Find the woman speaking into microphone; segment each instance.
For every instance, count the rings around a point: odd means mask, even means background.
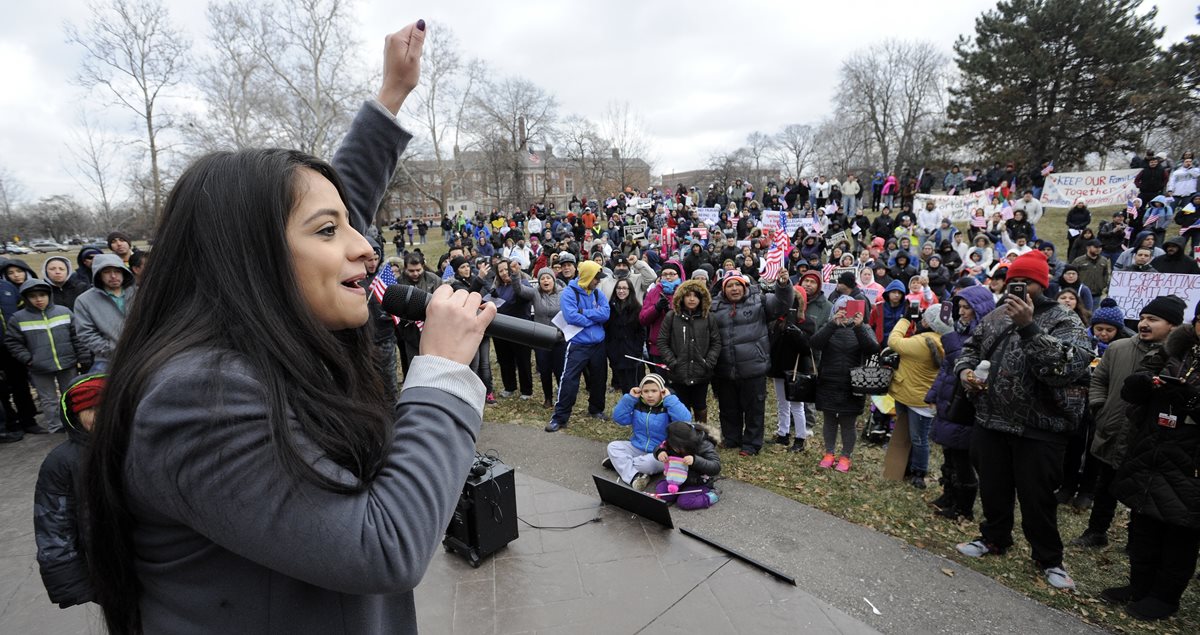
[[[480,295],[442,287],[431,296],[420,351],[408,373],[393,419],[373,363],[364,278],[371,249],[363,234],[409,138],[393,117],[417,82],[425,24],[420,21],[386,38],[383,87],[377,99],[362,106],[331,165],[286,149],[219,152],[199,159],[182,174],[169,197],[158,225],[154,255],[117,346],[86,469],[87,553],[97,598],[112,633],[395,633],[416,631],[413,590],[420,581],[443,535],[469,468],[484,403],[483,386],[467,366],[496,310],[490,303],[480,312]]]

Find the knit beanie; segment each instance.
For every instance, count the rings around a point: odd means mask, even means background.
[[[1180,298],[1174,295],[1158,296],[1152,300],[1141,310],[1140,314],[1147,314],[1156,316],[1161,318],[1173,325],[1179,325],[1183,323],[1186,307],[1186,303]]]
[[[1123,319],[1124,313],[1113,298],[1106,298],[1101,301],[1099,306],[1093,314],[1090,323],[1091,325],[1104,324],[1113,326],[1119,329],[1124,326]]]
[[[1009,265],[1006,280],[1013,280],[1018,278],[1030,280],[1045,288],[1049,286],[1049,272],[1047,256],[1039,251],[1035,250],[1022,255],[1017,258]]]
[[[543,276],[549,276],[552,278],[556,277],[553,271],[550,267],[544,267],[539,269],[537,273],[537,278],[539,279]]]
[[[458,270],[463,264],[467,264],[469,261],[465,257],[457,256],[451,259],[450,264],[452,270],[456,275]]]
[[[847,271],[839,275],[837,282],[851,288],[855,288],[857,285],[857,280],[854,273]]]
[[[109,233],[106,239],[106,244],[111,247],[113,241],[119,239],[131,244],[132,242],[128,235],[123,232],[119,231],[114,231]]]
[[[728,275],[726,275],[722,282],[722,291],[724,291],[730,283],[735,282],[739,283],[748,288],[749,286],[749,280],[744,276],[739,273],[732,272]]]
[[[801,276],[800,280],[801,284],[805,279],[811,278],[815,280],[819,286],[823,283],[820,274],[815,271],[808,271]]]
[[[942,319],[942,304],[935,304],[930,306],[922,313],[922,317],[929,326],[931,330],[939,335],[946,335],[953,332],[954,328],[952,323]]]
[[[643,386],[648,383],[653,383],[661,390],[665,390],[665,381],[658,373],[649,373],[644,376],[639,384],[639,387]]]
[[[674,270],[679,276],[681,278],[683,277],[683,273],[682,268],[679,264],[673,261],[668,261],[662,265],[660,272],[660,276],[662,271],[669,270]]]

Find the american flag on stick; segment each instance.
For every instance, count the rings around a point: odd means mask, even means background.
[[[763,279],[768,280],[773,280],[777,279],[784,265],[786,257],[792,248],[785,229],[775,230],[772,243],[765,260],[766,265],[763,275]]]
[[[391,269],[390,265],[381,262],[379,268],[370,285],[370,291],[377,301],[382,303],[385,292],[388,287],[398,283]],[[400,318],[393,315],[391,317],[395,325],[400,323]],[[420,322],[417,327],[421,327]]]
[[[1052,160],[1046,167],[1042,168],[1041,172],[1041,176],[1045,177],[1054,171],[1054,165]]]
[[[836,266],[836,265],[831,263],[823,266],[821,273],[821,277],[824,282],[829,282],[832,273]]]

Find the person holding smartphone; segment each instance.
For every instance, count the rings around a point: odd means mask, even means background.
[[[1025,538],[1029,541],[1035,563],[1054,588],[1071,589],[1076,585],[1063,566],[1063,546],[1057,523],[1056,491],[1062,479],[1063,458],[1069,438],[1082,419],[1087,403],[1086,379],[1093,355],[1085,327],[1077,315],[1044,294],[1049,284],[1048,260],[1042,252],[1034,251],[1016,258],[1007,270],[1008,285],[997,308],[980,321],[972,337],[965,344],[953,371],[968,389],[977,393],[975,426],[971,442],[971,456],[978,470],[983,516],[978,539],[957,545],[958,551],[969,557],[1002,555],[1013,544],[1014,504],[1020,501]],[[974,375],[974,370],[986,358],[992,367],[986,384]]]

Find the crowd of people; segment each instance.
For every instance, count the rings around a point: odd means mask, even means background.
[[[702,440],[752,458],[770,441],[803,453],[813,432],[821,432],[818,466],[848,473],[864,413],[889,415],[888,428],[904,429],[909,442],[904,481],[924,490],[935,475],[942,488],[933,513],[952,520],[973,520],[981,502],[980,538],[957,547],[967,557],[999,556],[1013,543],[1014,505],[1022,506],[1022,528],[1049,585],[1072,589],[1056,518],[1059,504],[1092,511],[1088,532],[1070,542],[1084,548],[1104,545],[1118,500],[1131,506],[1131,584],[1105,590],[1104,597],[1149,620],[1172,614],[1192,573],[1200,535],[1200,493],[1184,477],[1197,467],[1190,396],[1200,381],[1178,366],[1195,353],[1181,342],[1196,339],[1181,299],[1163,296],[1141,307],[1136,331],[1107,292],[1113,270],[1200,273],[1187,242],[1200,199],[1190,152],[1170,171],[1159,156],[1140,157],[1139,202],[1093,227],[1092,211],[1080,203],[1066,213],[1068,239],[1061,249],[1045,238],[1040,180],[1009,175],[995,205],[1011,210],[981,226],[958,227],[931,202],[914,212],[901,189],[892,200],[885,176],[880,187],[858,187],[856,177],[767,185],[760,196],[743,180],[723,188],[627,191],[598,200],[573,199],[565,210],[550,205],[441,219],[448,252],[432,264],[416,249],[386,260],[399,282],[430,290],[443,283],[501,300],[500,312],[571,331],[552,351],[484,339],[473,367],[486,387],[488,404],[504,398],[534,399],[532,356],[551,433],[569,426],[580,386],[587,386],[587,416],[607,420],[605,392],[624,394],[611,414],[614,422],[631,428],[629,438],[611,442],[603,462],[623,482],[642,490],[657,480],[658,495],[675,502],[669,481],[691,467],[681,508],[703,508],[716,502],[717,452],[680,455],[667,432],[675,422],[689,422]],[[895,409],[882,414],[853,378],[854,371],[877,360],[895,367],[887,390]],[[1180,343],[1169,366],[1180,384],[1163,383],[1147,366],[1171,333]],[[964,175],[954,167],[941,180],[947,193],[993,181],[976,168]],[[420,340],[420,324],[396,325],[404,365]],[[1153,425],[1160,396],[1178,400],[1176,428]],[[1177,465],[1156,464],[1146,453],[1167,442],[1177,447]],[[775,435],[767,434],[765,405],[769,382],[776,397]],[[1138,396],[1137,404],[1157,404],[1127,415],[1121,395]],[[500,387],[492,385],[491,349],[502,374]],[[1152,381],[1152,390],[1127,389],[1127,381]],[[709,387],[718,406],[714,422],[709,420]],[[1140,461],[1125,460],[1125,447],[1138,447]],[[935,468],[934,446],[941,448],[942,462]]]

